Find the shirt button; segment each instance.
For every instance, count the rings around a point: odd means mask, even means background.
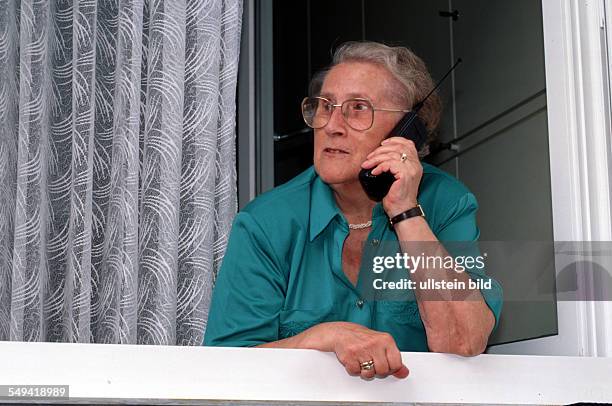
[[[373,239],[371,242],[372,245],[374,246],[378,246],[380,242],[378,239]]]
[[[357,307],[361,309],[362,308],[364,304],[364,300],[362,299],[358,299],[356,302]]]

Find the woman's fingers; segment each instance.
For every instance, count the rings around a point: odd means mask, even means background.
[[[417,154],[412,146],[412,151],[407,149],[406,145],[400,145],[396,144],[378,148],[368,155],[366,160],[362,163],[361,167],[365,169],[370,169],[376,167],[376,166],[386,162],[390,164],[395,163],[406,164],[411,163],[420,165],[420,161]],[[405,153],[406,160],[402,162],[402,157]]]
[[[376,176],[384,172],[390,172],[394,175],[396,175],[396,179],[398,179],[397,175],[403,173],[407,176],[419,176],[421,170],[421,166],[422,165],[407,161],[402,163],[401,161],[385,160],[372,169],[371,173]]]
[[[376,362],[377,361],[372,358],[368,359],[370,360],[360,361],[360,364],[364,362],[366,362],[372,360],[374,361],[374,365],[371,369],[367,369],[361,368],[361,369],[360,373],[362,378],[367,379],[371,379],[375,377],[376,375],[376,369],[375,371]]]
[[[357,376],[361,374],[361,367],[359,362],[357,358],[351,358],[347,360],[343,363],[343,364],[348,374],[352,376]]]
[[[404,379],[408,377],[409,375],[409,369],[405,366],[403,365],[400,369],[392,374],[395,377],[400,379]]]
[[[389,364],[386,354],[386,348],[379,345],[373,351],[374,368],[377,376],[384,377],[388,376],[390,371]]]
[[[383,162],[388,161],[396,161],[401,162],[401,153],[396,151],[392,151],[390,152],[377,154],[368,159],[362,163],[362,167],[367,169],[375,166]]]
[[[383,153],[394,152],[405,153],[409,155],[414,155],[418,156],[418,153],[416,149],[415,145],[412,141],[403,139],[406,142],[400,141],[395,141],[393,140],[385,144],[378,147],[368,154],[365,158],[369,158],[374,155],[378,153]]]
[[[375,338],[367,346],[367,350],[358,357],[360,368],[363,362],[372,361],[373,365],[373,369],[361,369],[361,376],[366,379],[370,379],[376,376],[383,378],[396,373],[401,378],[405,373],[402,369],[403,365],[401,359],[401,355],[392,336],[387,333],[382,333],[376,332]]]
[[[366,156],[366,161],[363,162],[362,167],[367,168],[372,166],[376,163],[386,158],[399,160],[404,153],[408,160],[418,161],[418,154],[411,140],[406,143],[394,142],[377,148]]]
[[[386,353],[389,364],[390,373],[397,378],[403,379],[407,377],[409,373],[408,369],[403,363],[399,349],[394,346],[388,348]]]
[[[401,355],[393,338],[389,333],[378,332],[359,325],[350,324],[342,329],[341,338],[335,350],[337,358],[344,367],[348,374],[354,376],[360,375],[363,379],[371,379],[376,376],[385,377],[392,374],[399,378],[405,378],[408,374],[408,369],[402,364]],[[371,363],[372,368],[362,368],[363,363]]]
[[[377,148],[392,148],[399,151],[403,152],[411,156],[418,157],[418,152],[415,143],[411,140],[406,139],[401,137],[396,137],[385,140],[386,142]],[[376,150],[372,151],[375,152]]]
[[[408,148],[409,147],[399,146],[397,144],[395,145],[382,146],[377,148],[368,154],[366,157],[368,159],[375,156],[379,154],[392,153],[396,153],[401,154],[402,152],[409,153]]]
[[[410,139],[403,137],[391,137],[382,141],[381,146],[385,146],[400,145],[404,146],[413,151],[416,152],[416,147],[415,142]]]

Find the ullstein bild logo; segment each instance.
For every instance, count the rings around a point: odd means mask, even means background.
[[[385,281],[379,278],[373,280],[373,288],[377,290],[385,290],[389,289],[393,290],[397,289],[402,290],[413,290],[417,289],[426,290],[450,290],[483,289],[492,289],[492,280],[488,280],[476,279],[478,280],[469,279],[468,283],[454,279],[452,281],[442,280],[427,279],[423,281],[416,282],[406,278],[404,278],[399,281]]]

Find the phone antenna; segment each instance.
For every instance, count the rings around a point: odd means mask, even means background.
[[[417,112],[423,107],[424,103],[439,87],[443,82],[456,67],[462,62],[462,58],[458,58],[454,65],[450,68],[448,72],[440,79],[434,88],[419,102],[413,107],[413,112]]]

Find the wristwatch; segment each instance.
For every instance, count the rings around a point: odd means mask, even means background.
[[[421,204],[417,204],[417,206],[412,208],[393,217],[389,219],[390,226],[392,227],[396,224],[402,221],[413,217],[420,216],[425,217],[425,214],[420,205]]]

